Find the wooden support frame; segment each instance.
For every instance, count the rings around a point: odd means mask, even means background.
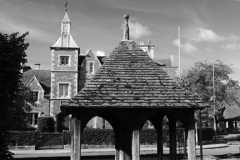
[[[177,156],[176,149],[176,118],[171,116],[170,118],[169,116],[169,129],[170,145],[170,159],[172,160],[176,160]]]
[[[188,129],[188,136],[187,140],[188,146],[188,160],[196,160],[196,152],[195,137],[195,127],[194,114],[194,110],[191,110],[189,113]]]
[[[140,160],[140,146],[139,139],[140,131],[138,129],[134,129],[132,133],[132,160]]]
[[[72,154],[71,152],[71,160],[80,160],[81,158],[81,123],[80,119],[79,119],[76,117],[74,117],[73,122],[73,136],[72,134],[73,141],[72,139],[73,144],[70,145],[74,147],[71,150]]]
[[[163,160],[163,134],[162,136],[163,128],[162,124],[163,120],[163,117],[161,117],[158,122],[157,133],[157,160]]]

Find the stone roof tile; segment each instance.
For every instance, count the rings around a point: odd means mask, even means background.
[[[82,108],[202,108],[208,105],[208,104],[202,102],[198,96],[191,94],[178,86],[167,74],[164,70],[162,70],[160,65],[154,61],[144,52],[139,48],[135,42],[131,41],[121,41],[113,51],[107,58],[103,65],[100,68],[95,75],[75,97],[71,99],[68,103],[64,105],[67,108],[77,107]]]
[[[23,73],[22,82],[25,86],[28,84],[33,77],[35,74],[35,76],[39,82],[42,86],[45,92],[45,94],[49,94],[50,93],[51,81],[51,71],[49,70],[29,70]]]

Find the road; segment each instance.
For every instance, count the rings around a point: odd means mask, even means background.
[[[230,145],[229,147],[221,148],[209,149],[205,149],[203,150],[204,160],[213,160],[218,159],[218,160],[222,159],[227,160],[239,160],[240,158],[240,145]],[[42,154],[26,155],[14,155],[14,158],[16,158],[19,160],[27,159],[28,160],[56,160],[54,159],[63,160],[70,160],[70,155],[69,151],[64,153],[49,153],[45,154],[41,153]],[[86,160],[84,159],[91,160],[114,160],[114,152],[104,152],[100,153],[82,153],[82,160]],[[145,152],[141,152],[141,160],[152,160],[156,159],[156,151],[143,151]],[[200,156],[200,153],[198,149],[197,152],[197,159],[200,159],[199,154]],[[164,151],[164,153],[167,157],[168,152],[169,151]]]

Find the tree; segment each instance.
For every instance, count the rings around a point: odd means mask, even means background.
[[[236,90],[240,87],[238,81],[233,80],[228,76],[233,73],[233,71],[230,67],[229,65],[223,64],[223,62],[219,61],[214,62],[214,64],[206,61],[204,62],[198,62],[193,65],[190,69],[184,71],[179,81],[180,85],[195,94],[197,94],[201,96],[202,101],[207,102],[212,101],[213,99],[213,65],[214,67],[214,79],[215,89],[216,111],[224,105],[233,103],[234,95],[236,94]],[[214,116],[214,113],[213,104],[212,107],[204,109],[202,112],[203,118],[203,123],[207,126],[212,125],[212,120]]]
[[[16,122],[16,124],[24,117],[20,116],[15,116],[21,113],[27,109],[25,103],[25,98],[22,97],[23,89],[21,86],[21,82],[20,80],[22,76],[21,70],[23,65],[27,62],[25,50],[28,48],[29,44],[25,42],[25,38],[28,33],[18,36],[19,33],[14,33],[9,35],[0,33],[0,98],[1,102],[0,123],[0,159],[7,159],[12,156],[8,149],[8,131]]]

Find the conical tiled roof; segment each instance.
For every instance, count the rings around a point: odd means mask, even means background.
[[[64,106],[67,108],[140,108],[191,108],[189,107],[198,108],[202,108],[207,105],[200,101],[199,97],[190,94],[183,89],[179,88],[175,81],[174,81],[162,70],[160,65],[154,61],[144,52],[139,48],[135,42],[127,40],[129,41],[121,41],[109,56],[102,66],[100,68],[95,75],[77,95]]]

